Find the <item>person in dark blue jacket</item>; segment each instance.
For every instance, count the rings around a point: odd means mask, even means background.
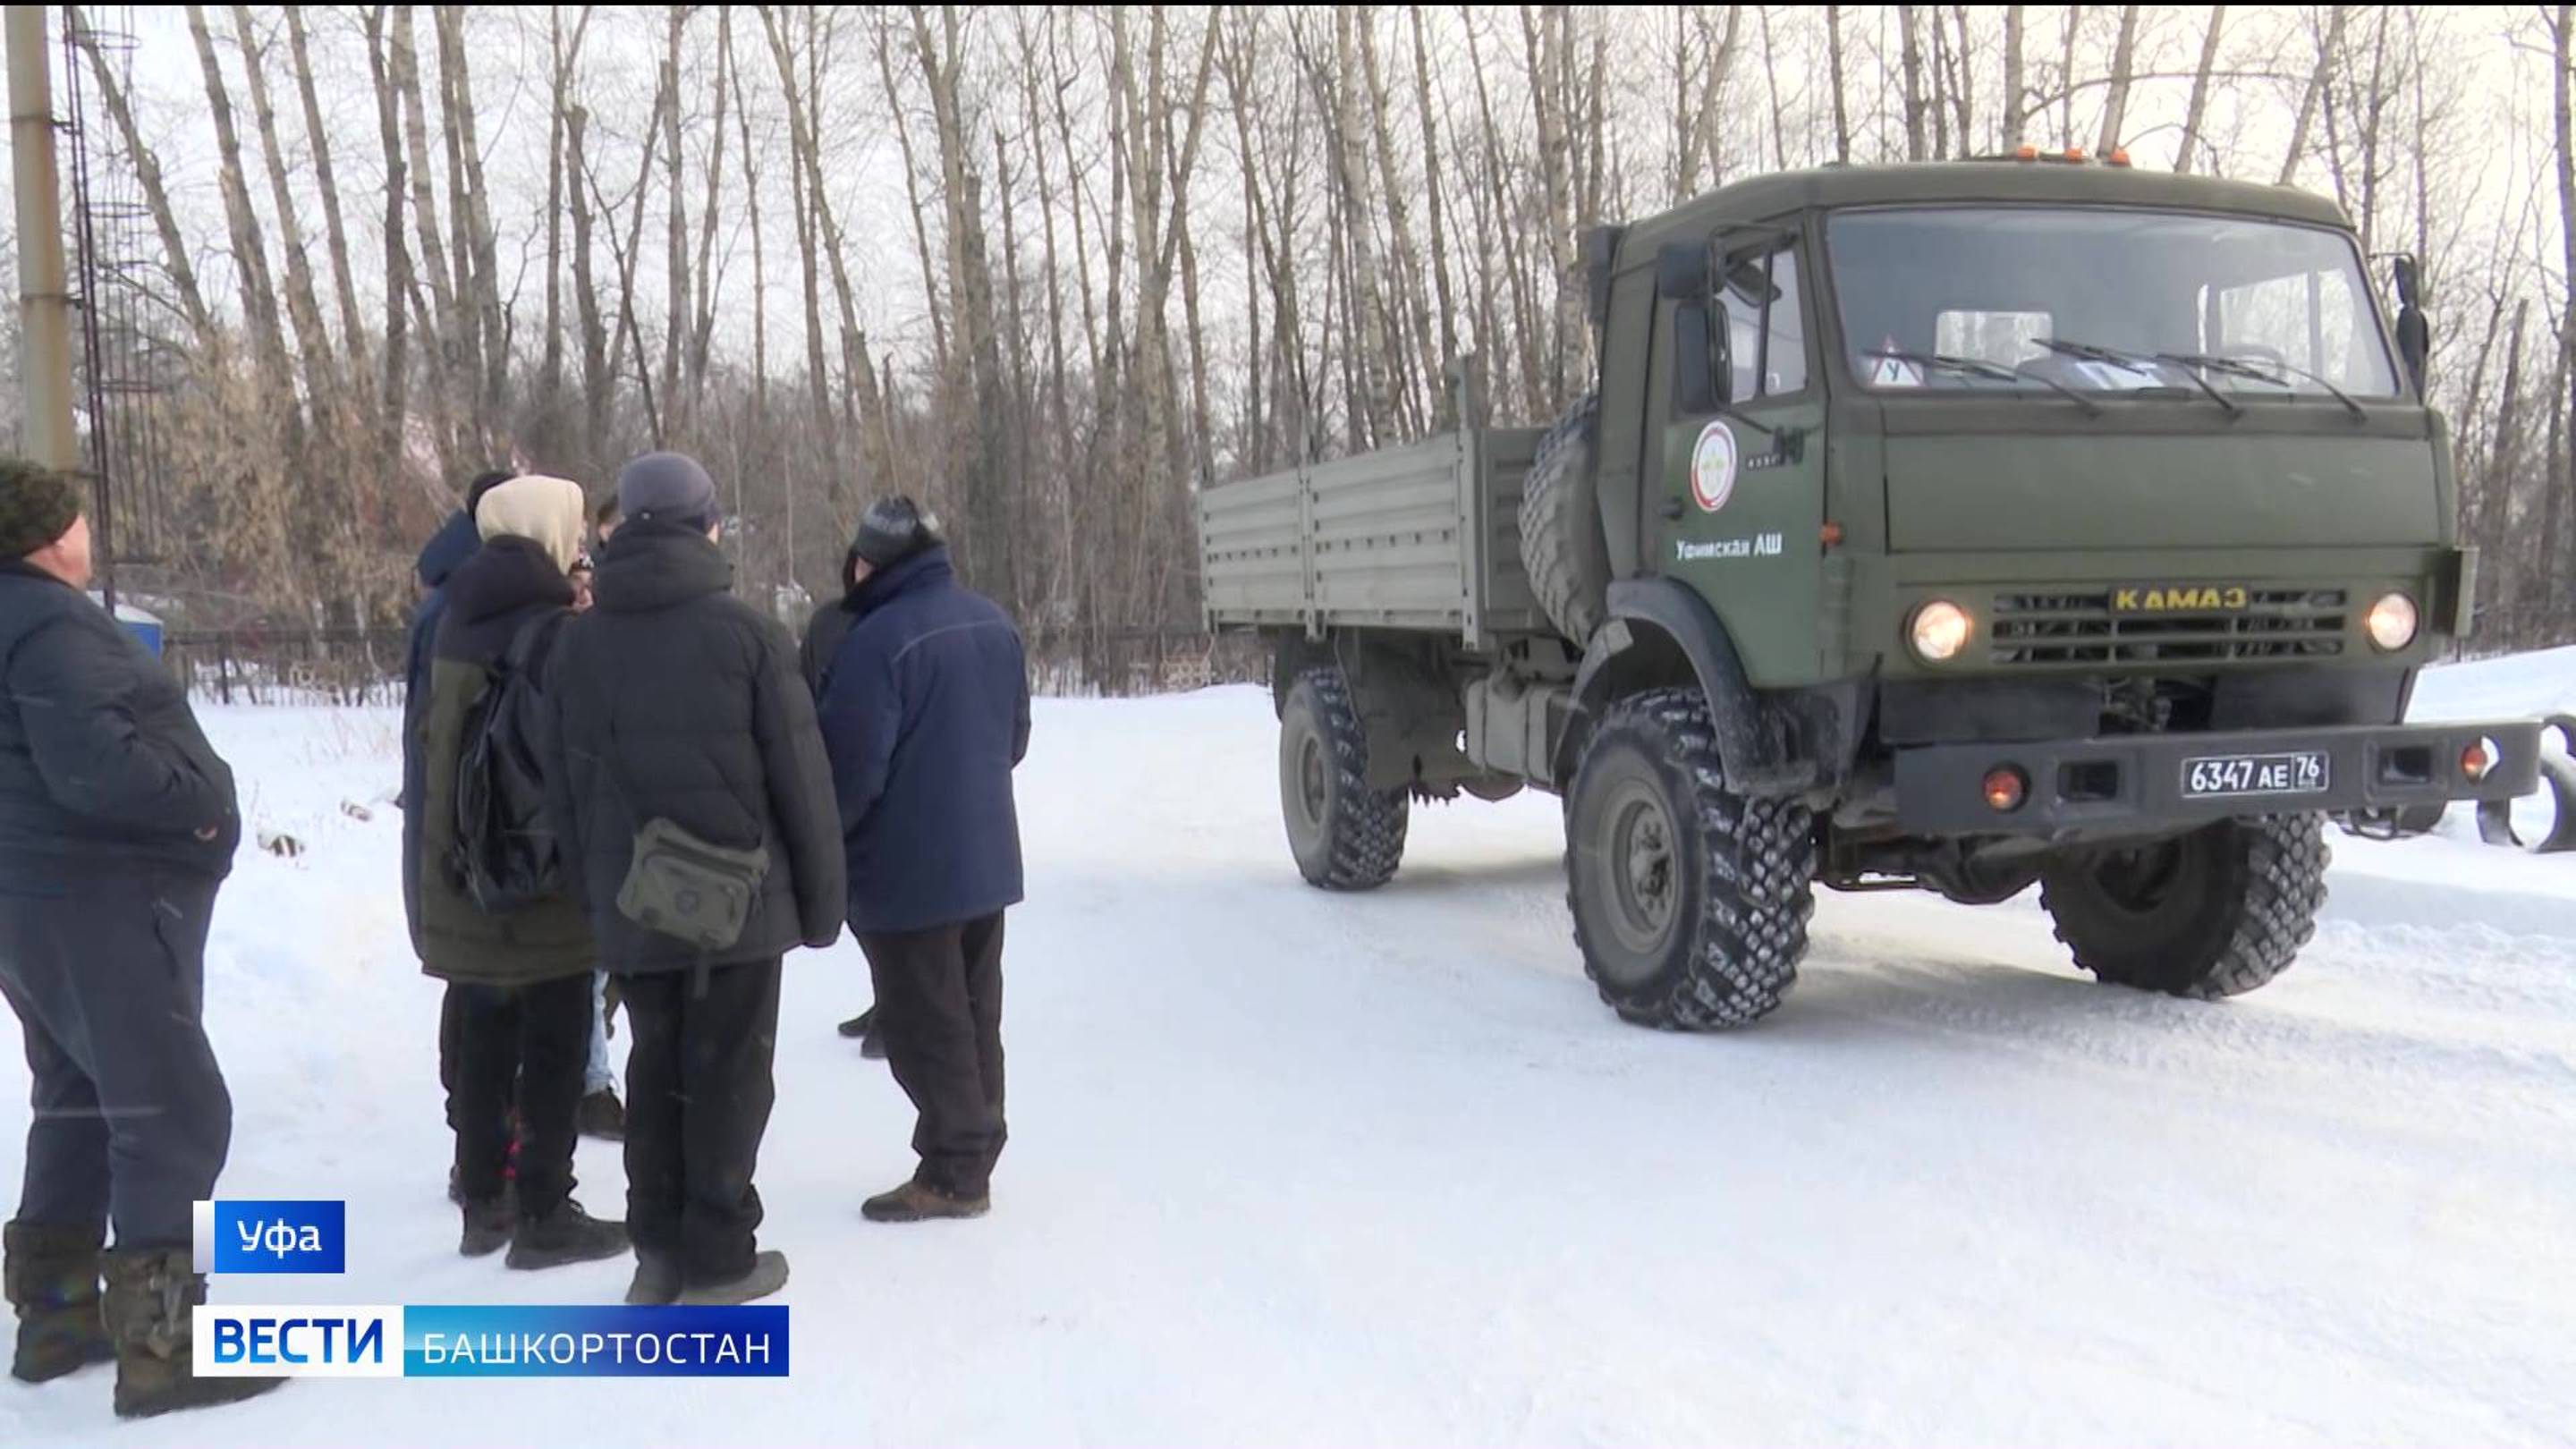
[[[481,550],[482,542],[474,517],[475,507],[492,488],[517,476],[509,469],[494,469],[477,475],[468,486],[464,506],[449,518],[422,548],[415,565],[421,596],[415,606],[407,643],[405,708],[401,745],[403,759],[401,865],[403,902],[416,956],[421,954],[419,867],[422,847],[422,815],[417,803],[425,797],[427,756],[421,745],[427,722],[433,645],[446,610],[446,586],[454,571]],[[454,1092],[456,1040],[460,1025],[451,999],[442,1009],[439,1031],[439,1070],[442,1087],[448,1093],[447,1120],[452,1131],[456,1125]],[[451,1173],[448,1196],[461,1206],[464,1200],[455,1176]]]
[[[242,832],[234,776],[200,728],[175,677],[86,595],[93,564],[80,487],[59,473],[18,459],[0,459],[0,991],[24,1034],[31,1086],[22,1196],[0,1236],[0,1285],[20,1321],[10,1374],[37,1383],[112,1357],[118,1366],[112,1404],[122,1417],[235,1401],[279,1382],[194,1377],[191,1310],[206,1294],[191,1253],[193,1202],[212,1198],[231,1146],[232,1104],[204,1023],[204,952],[217,897]]]
[[[1003,912],[1023,899],[1023,872],[1011,776],[1028,747],[1030,712],[1024,647],[1014,624],[998,606],[958,584],[936,524],[907,497],[877,499],[863,517],[853,550],[853,590],[839,606],[853,616],[831,662],[819,717],[833,768],[846,848],[850,923],[872,968],[880,1029],[891,1068],[919,1114],[912,1143],[921,1163],[911,1180],[864,1203],[863,1214],[875,1222],[972,1217],[988,1211],[990,1174],[1006,1139],[1001,1017]]]

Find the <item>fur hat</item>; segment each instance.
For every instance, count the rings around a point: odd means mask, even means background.
[[[0,458],[0,558],[21,559],[62,539],[85,509],[82,489],[68,477],[32,462],[14,458]]]
[[[909,496],[898,494],[876,498],[864,512],[852,550],[854,557],[875,569],[883,569],[943,540],[937,516],[923,512]]]

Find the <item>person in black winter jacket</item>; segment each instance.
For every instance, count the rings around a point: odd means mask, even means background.
[[[460,1251],[478,1257],[508,1246],[508,1267],[532,1270],[613,1256],[628,1246],[623,1225],[592,1219],[570,1195],[577,1120],[591,1027],[593,942],[583,911],[567,890],[498,913],[481,908],[452,857],[461,847],[458,802],[466,780],[477,706],[503,685],[503,663],[524,636],[526,678],[540,681],[554,633],[570,615],[574,590],[566,570],[577,558],[586,516],[580,485],[561,478],[529,475],[493,488],[476,510],[484,547],[453,573],[435,645],[421,750],[425,759],[419,941],[424,972],[446,982],[458,1025],[454,1068],[456,1167],[464,1223]],[[500,739],[533,742],[538,706],[523,689],[499,696],[511,712],[493,723]],[[525,1130],[513,1195],[503,1193],[513,1102]]]
[[[402,897],[416,957],[419,953],[421,813],[416,804],[422,797],[424,760],[417,744],[430,693],[431,650],[446,604],[446,585],[452,573],[482,546],[474,517],[476,506],[492,488],[516,475],[508,469],[494,469],[478,475],[468,484],[463,507],[449,517],[421,550],[415,565],[420,597],[415,606],[407,641],[404,716],[402,739],[403,773],[400,799],[403,806],[400,864]],[[443,1002],[439,1030],[439,1072],[450,1130],[457,1126],[455,1088],[456,1003],[452,995]],[[449,1196],[462,1205],[461,1190],[451,1174]]]
[[[807,624],[800,646],[800,668],[819,705],[827,688],[831,665],[856,618],[858,582],[864,568],[855,545],[846,553],[842,567],[843,598],[814,612]],[[839,1023],[840,1036],[860,1039],[862,1057],[882,1061],[886,1052],[874,1007]]]
[[[1030,710],[1023,642],[1006,613],[958,584],[935,524],[900,495],[872,503],[858,532],[851,623],[832,660],[820,716],[832,763],[850,878],[850,923],[870,963],[890,1066],[919,1114],[912,1144],[921,1161],[911,1180],[864,1203],[864,1214],[877,1222],[977,1216],[989,1208],[989,1178],[1006,1139],[1001,1019],[1003,913],[1024,896],[1012,777],[1030,739]]]
[[[629,1303],[737,1302],[768,1295],[786,1282],[785,1255],[755,1247],[762,1206],[751,1181],[770,1110],[781,956],[798,945],[824,948],[838,940],[846,897],[841,841],[812,700],[796,672],[795,643],[782,626],[729,595],[733,567],[716,546],[716,490],[701,466],[680,454],[648,454],[627,464],[617,482],[624,522],[597,559],[594,607],[562,628],[546,677],[548,809],[568,872],[585,902],[604,967],[619,978],[631,1022],[625,1152],[629,1184],[627,1221],[639,1258]],[[685,835],[682,866],[723,851],[730,870],[753,850],[767,853],[731,946],[704,947],[652,923],[656,898],[687,912],[704,892],[652,896],[670,877],[672,835]]]
[[[446,520],[421,551],[415,565],[421,594],[414,610],[407,641],[402,800],[407,807],[420,796],[422,763],[415,740],[430,693],[431,650],[447,604],[445,586],[454,571],[481,548],[481,542],[474,516],[477,505],[492,488],[516,475],[511,470],[497,469],[478,474],[468,486],[464,506]],[[403,890],[407,921],[417,947],[420,826],[418,812],[406,807],[402,843]]]
[[[92,569],[79,488],[50,469],[0,459],[0,768],[0,991],[20,1021],[33,1082],[22,1197],[0,1240],[6,1295],[20,1317],[12,1374],[37,1382],[113,1356],[117,1413],[141,1415],[244,1398],[279,1381],[194,1378],[191,1307],[205,1298],[192,1258],[193,1202],[210,1198],[229,1152],[231,1100],[203,1024],[203,954],[217,895],[241,835],[233,775],[201,731],[175,678],[85,593]],[[116,1246],[101,1252],[112,1220]]]

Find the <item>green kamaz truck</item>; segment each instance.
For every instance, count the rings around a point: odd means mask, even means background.
[[[2002,902],[2035,885],[2076,963],[2105,982],[2206,998],[2251,991],[2290,966],[2323,902],[2327,815],[2524,794],[2535,786],[2536,723],[2403,724],[2415,671],[2469,625],[2475,556],[2459,545],[2447,428],[2422,395],[2426,331],[2403,259],[2393,325],[2346,219],[2333,203],[2289,189],[2032,156],[1998,161],[1815,170],[1759,176],[1586,241],[1598,387],[1550,429],[1477,428],[1206,490],[1200,508],[1206,621],[1272,642],[1287,839],[1307,881],[1363,891],[1395,874],[1414,800],[1544,789],[1564,799],[1573,934],[1601,998],[1628,1021],[1691,1030],[1748,1024],[1780,1004],[1805,952],[1813,888],[1923,887],[1966,905]]]

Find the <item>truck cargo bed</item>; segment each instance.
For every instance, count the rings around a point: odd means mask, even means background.
[[[1520,558],[1517,516],[1524,482],[1540,429],[1469,429],[1337,461],[1313,464],[1205,490],[1199,511],[1206,618],[1210,626],[1374,627],[1454,632],[1470,647],[1483,647],[1490,636],[1548,631]]]

